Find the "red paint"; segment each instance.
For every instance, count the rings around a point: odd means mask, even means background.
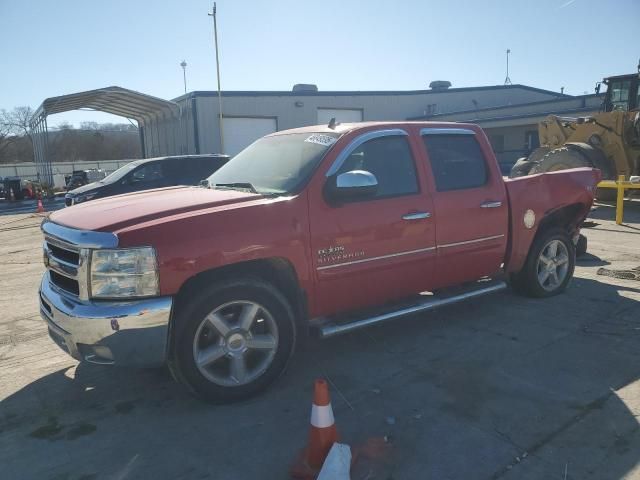
[[[580,206],[573,220],[576,228],[588,212],[593,200],[594,188],[600,177],[598,170],[580,169],[506,180],[502,178],[494,155],[482,130],[474,125],[442,123],[386,122],[339,126],[336,131],[344,134],[328,153],[303,191],[295,196],[284,198],[266,198],[256,194],[189,187],[166,188],[97,200],[55,212],[50,220],[75,228],[115,232],[121,247],[148,245],[155,247],[158,254],[162,295],[174,295],[189,278],[201,272],[248,260],[278,257],[288,260],[295,269],[300,286],[307,293],[310,318],[385,303],[420,291],[438,289],[499,272],[503,263],[509,273],[521,268],[540,221],[546,215],[561,207],[576,204]],[[352,139],[367,131],[400,127],[407,131],[417,170],[420,192],[413,195],[355,203],[334,207],[325,202],[322,192],[327,172],[338,154]],[[475,131],[489,168],[489,183],[479,188],[447,192],[436,192],[428,155],[419,134],[420,128],[467,128]],[[342,247],[349,258],[322,262],[317,251],[337,246]],[[409,222],[401,219],[404,214],[425,211],[432,213],[431,218]],[[528,208],[536,213],[536,224],[530,230],[524,226],[523,215]],[[495,240],[440,248],[434,247],[499,235]],[[502,201],[502,207],[493,209],[479,208],[485,201]],[[328,127],[306,127],[296,132],[324,132]],[[338,268],[322,269],[326,264],[356,262]],[[365,262],[355,261],[390,255],[396,256]],[[417,251],[403,256],[394,254]]]

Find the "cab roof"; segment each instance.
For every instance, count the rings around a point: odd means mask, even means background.
[[[321,125],[307,126],[275,132],[267,136],[273,136],[300,133],[333,133],[344,134],[349,132],[372,127],[399,127],[413,125],[438,128],[460,128],[471,127],[471,124],[452,122],[407,121],[367,121],[369,122],[346,123],[337,123],[334,128],[329,128],[328,125]]]

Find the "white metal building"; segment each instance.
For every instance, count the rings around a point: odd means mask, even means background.
[[[509,165],[538,144],[536,122],[551,113],[566,115],[585,115],[598,110],[601,99],[595,95],[573,96],[523,85],[509,85],[456,88],[449,88],[449,82],[435,81],[428,90],[402,91],[323,91],[312,85],[295,85],[291,91],[222,91],[222,132],[217,91],[194,91],[170,101],[115,87],[46,99],[38,111],[34,126],[46,125],[46,114],[78,108],[89,108],[122,115],[138,120],[143,157],[183,154],[220,153],[234,155],[258,138],[275,131],[316,124],[327,124],[332,117],[338,122],[376,121],[418,119],[475,122],[485,128],[502,164]],[[44,146],[36,156],[38,163],[46,166],[46,138],[35,142]],[[49,166],[37,172],[46,179]]]
[[[463,88],[441,88],[413,91],[319,91],[312,86],[297,86],[291,91],[232,91],[222,92],[224,153],[234,155],[257,138],[274,131],[316,124],[327,124],[332,117],[341,123],[363,121],[404,120],[408,118],[485,108],[506,106],[565,98],[572,98],[562,94],[521,85]],[[172,100],[187,114],[190,134],[186,153],[215,153],[221,151],[219,114],[217,92],[195,91]],[[145,134],[145,154],[151,156],[172,153],[163,151],[163,145],[154,142],[155,135]],[[152,122],[147,124],[147,130],[153,126]]]

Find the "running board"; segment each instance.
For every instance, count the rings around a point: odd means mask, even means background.
[[[412,303],[404,303],[400,308],[371,316],[353,317],[342,321],[338,318],[324,318],[311,321],[311,331],[314,336],[323,339],[346,333],[358,329],[381,323],[408,315],[431,310],[504,290],[508,287],[505,281],[493,281],[476,284],[471,289],[467,289],[461,293],[438,298],[432,296],[427,299],[422,299]]]

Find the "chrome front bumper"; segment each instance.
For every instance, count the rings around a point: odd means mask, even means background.
[[[49,274],[45,272],[40,287],[40,312],[48,327],[51,338],[64,350],[76,359],[93,363],[133,366],[160,366],[166,361],[169,324],[173,297],[161,297],[131,301],[82,301],[62,292],[50,283]]]

